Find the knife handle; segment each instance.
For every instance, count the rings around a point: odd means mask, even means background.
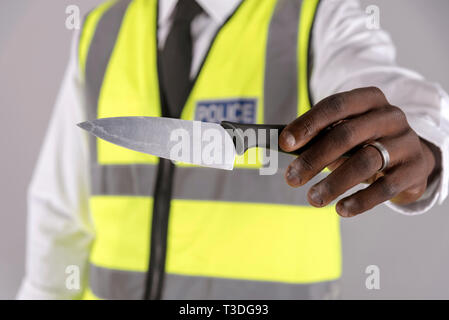
[[[281,132],[287,126],[283,125],[253,124],[245,124],[226,121],[222,121],[221,125],[231,136],[235,145],[237,154],[242,155],[249,149],[256,147],[261,147],[267,149],[271,149],[271,141],[270,136],[273,132],[270,130],[276,130],[276,138],[278,139]],[[283,151],[278,148],[280,152],[284,152]]]
[[[286,125],[266,124],[246,124],[224,121],[220,125],[229,132],[233,140],[238,155],[243,155],[249,148],[260,147],[267,149],[271,149],[271,134],[273,134],[273,130],[275,130],[277,142],[281,133],[285,129]],[[303,147],[292,152],[286,152],[277,147],[278,151],[284,154],[299,155],[307,149],[315,140],[319,138],[332,128],[329,127],[321,132],[306,145]],[[358,146],[343,155],[343,157],[349,157],[362,147]],[[260,132],[264,130],[264,135]],[[231,134],[228,130],[232,130]]]

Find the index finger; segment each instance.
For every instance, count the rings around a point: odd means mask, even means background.
[[[389,103],[381,90],[375,87],[368,87],[340,93],[331,96],[321,101],[306,113],[289,124],[282,132],[279,138],[279,145],[285,152],[291,152],[302,147],[319,134],[324,129],[332,125],[349,117],[364,113],[374,108],[384,106]]]

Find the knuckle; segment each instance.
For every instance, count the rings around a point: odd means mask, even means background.
[[[415,168],[412,169],[410,173],[413,178],[414,176],[416,180],[419,180],[421,178],[427,178],[428,174],[427,164],[425,158],[422,154],[419,154],[415,159]]]
[[[416,147],[416,151],[420,153],[423,157],[423,151],[421,142],[421,138],[418,135],[412,128],[408,128],[407,132],[411,140],[411,144],[415,146]]]
[[[380,168],[381,164],[381,159],[379,158],[378,151],[371,148],[365,147],[360,150],[359,159],[355,164],[356,168],[357,171],[363,173],[372,173],[376,171]]]
[[[427,185],[426,181],[425,183],[424,181],[423,183],[417,186],[406,191],[407,195],[411,198],[415,200],[420,198],[425,192]]]
[[[403,149],[403,155],[404,161],[409,162],[413,162],[418,164],[422,164],[426,162],[426,161],[421,145],[419,136],[411,129],[408,129],[402,136],[402,142],[405,147]]]
[[[336,94],[334,95],[333,95],[328,98],[328,102],[325,109],[324,110],[326,116],[328,117],[332,115],[332,114],[341,113],[344,111],[345,99],[344,95],[342,94]]]
[[[407,123],[407,118],[405,112],[400,108],[396,106],[391,106],[389,107],[390,111],[390,114],[392,119],[397,122],[402,123],[402,124]]]
[[[424,159],[422,155],[418,154],[413,156],[413,157],[398,163],[397,166],[398,170],[400,170],[402,176],[407,177],[406,182],[403,183],[405,189],[413,185],[419,185],[422,180],[427,180],[428,176],[427,171],[427,166]],[[403,191],[405,190],[400,190]]]
[[[337,128],[338,128],[336,133],[334,136],[335,141],[332,141],[339,145],[343,144],[344,145],[351,144],[354,140],[356,136],[355,131],[356,131],[354,127],[351,123],[352,122],[344,122],[337,126]]]
[[[313,161],[311,156],[306,153],[306,154],[301,155],[297,160],[297,164],[299,167],[298,169],[303,172],[306,171],[313,171],[314,169]]]
[[[304,135],[307,136],[312,135],[314,131],[314,124],[312,119],[308,117],[305,120],[304,118],[303,127]]]
[[[383,198],[388,199],[390,199],[394,197],[400,193],[400,184],[393,180],[394,179],[384,178],[380,183],[380,187],[381,193]]]
[[[385,96],[385,95],[381,89],[375,86],[371,86],[366,88],[365,87],[365,91],[370,95],[378,99],[385,101],[387,100]]]

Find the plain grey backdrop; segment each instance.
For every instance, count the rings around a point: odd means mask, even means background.
[[[67,62],[72,33],[65,28],[66,7],[76,3],[84,13],[102,1],[98,0],[1,0],[0,6],[0,173],[1,220],[0,225],[0,299],[14,298],[24,272],[26,205],[26,192]],[[363,299],[396,298],[449,298],[449,207],[447,201],[443,206],[435,209],[425,215],[416,217],[405,217],[391,211],[382,206],[355,219],[342,220],[344,271],[342,282],[342,297]],[[449,90],[449,43],[448,39],[449,21],[449,0],[362,0],[364,8],[372,3],[380,7],[381,26],[390,32],[398,48],[398,62],[418,71],[429,79],[440,83],[445,89]],[[368,291],[365,286],[365,267],[373,264],[379,266],[381,274],[380,290]]]

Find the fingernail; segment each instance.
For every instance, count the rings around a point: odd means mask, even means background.
[[[280,137],[282,141],[283,139],[284,145],[285,145],[289,147],[294,147],[296,144],[296,140],[293,134],[287,130],[283,130]]]
[[[313,187],[309,190],[309,197],[312,202],[317,205],[321,207],[323,205],[323,201],[320,193]]]
[[[352,217],[353,215],[351,214],[353,201],[349,200],[346,201],[337,203],[337,204],[336,208],[339,214],[343,217]]]
[[[292,167],[290,167],[287,172],[287,173],[286,177],[290,185],[291,185],[295,186],[300,185],[301,181],[298,170],[296,168]]]
[[[344,204],[342,203],[337,203],[336,208],[337,211],[340,216],[344,217],[348,217],[348,213],[346,209]]]

